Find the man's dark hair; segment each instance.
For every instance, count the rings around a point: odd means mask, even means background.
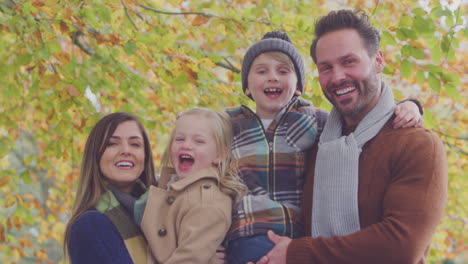
[[[369,56],[373,55],[374,53],[378,51],[380,43],[380,38],[378,30],[370,25],[367,14],[362,9],[353,10],[344,10],[332,11],[327,15],[322,17],[316,22],[315,29],[315,38],[312,43],[310,50],[310,54],[315,63],[317,63],[316,50],[316,46],[319,39],[324,35],[331,32],[344,29],[355,29],[358,33],[363,41]]]

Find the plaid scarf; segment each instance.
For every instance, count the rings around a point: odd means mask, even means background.
[[[115,189],[115,187],[108,184],[109,190],[102,195],[101,199],[96,207],[96,209],[107,216],[116,227],[121,235],[133,261],[138,264],[141,263],[154,263],[148,250],[148,247],[145,239],[137,225],[136,226],[132,218],[116,198],[111,190]]]

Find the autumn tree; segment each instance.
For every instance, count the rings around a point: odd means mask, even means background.
[[[5,263],[56,263],[62,260],[61,244],[65,224],[68,219],[75,191],[84,142],[90,129],[103,114],[118,111],[128,111],[140,117],[149,132],[158,165],[159,154],[167,141],[168,133],[177,112],[195,106],[204,106],[219,110],[229,106],[252,103],[242,92],[240,86],[240,68],[243,52],[269,30],[281,30],[287,32],[303,56],[306,66],[307,81],[304,97],[319,107],[330,109],[330,105],[322,95],[317,79],[317,73],[309,55],[315,19],[331,10],[345,6],[362,8],[370,14],[372,22],[382,32],[382,46],[386,55],[386,78],[393,88],[397,98],[417,97],[425,107],[425,125],[439,135],[446,147],[449,165],[449,197],[445,216],[435,235],[429,261],[433,263],[456,260],[467,248],[468,199],[467,150],[468,129],[467,98],[467,5],[461,1],[408,1],[346,0],[333,2],[320,0],[302,1],[242,0],[238,1],[202,0],[185,1],[137,0],[34,0],[30,1],[2,0],[0,6],[0,71],[2,78],[0,104],[1,117],[0,126],[0,262]]]

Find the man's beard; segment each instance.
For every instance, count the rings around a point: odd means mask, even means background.
[[[352,109],[344,109],[339,106],[336,101],[331,98],[326,97],[332,104],[342,115],[353,119],[360,116],[362,112],[366,110],[366,109],[373,100],[378,93],[379,89],[378,80],[377,75],[373,72],[365,79],[360,82],[352,80],[346,80],[337,85],[330,86],[330,90],[335,90],[335,88],[343,85],[347,85],[352,84],[356,88],[358,95],[355,105]]]

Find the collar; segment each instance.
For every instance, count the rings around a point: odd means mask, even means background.
[[[174,168],[167,167],[163,167],[161,171],[161,175],[160,180],[158,186],[160,188],[167,189],[167,187],[174,190],[179,191],[196,182],[203,179],[208,179],[213,180],[218,184],[220,180],[216,168],[210,168],[201,170],[188,177],[172,182],[171,179],[177,174]]]

